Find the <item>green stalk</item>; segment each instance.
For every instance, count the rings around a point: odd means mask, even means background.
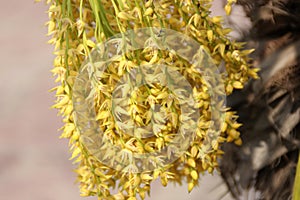
[[[291,199],[296,200],[300,200],[300,150],[299,152],[298,162],[297,166],[295,179],[293,191],[293,198]]]

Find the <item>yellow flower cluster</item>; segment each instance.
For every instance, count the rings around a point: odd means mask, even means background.
[[[179,102],[173,97],[170,88],[158,83],[143,85],[133,92],[127,102],[127,108],[117,107],[113,108],[107,100],[112,101],[112,93],[116,89],[116,96],[120,97],[118,104],[122,104],[121,97],[126,94],[126,87],[117,86],[125,73],[144,64],[166,64],[179,73],[189,81],[192,88],[192,95],[196,101],[196,107],[199,111],[200,118],[195,129],[196,134],[186,151],[176,160],[168,165],[151,170],[136,173],[112,168],[99,161],[97,157],[87,149],[81,139],[81,135],[75,120],[73,92],[74,84],[84,61],[88,59],[93,48],[116,34],[147,27],[153,27],[171,29],[186,35],[197,41],[208,54],[216,66],[225,66],[222,74],[226,95],[232,94],[233,89],[241,89],[250,77],[257,78],[257,69],[249,67],[247,56],[252,50],[242,50],[243,44],[229,40],[227,36],[230,30],[222,27],[222,17],[211,17],[209,9],[211,0],[100,0],[48,0],[49,10],[48,35],[53,36],[48,42],[55,46],[54,54],[56,55],[52,72],[57,77],[56,81],[60,84],[52,90],[56,92],[57,102],[53,107],[58,109],[63,118],[64,125],[61,137],[69,139],[73,162],[79,164],[76,170],[82,196],[96,196],[100,199],[125,199],[134,200],[138,198],[145,199],[146,194],[150,192],[150,185],[153,180],[160,178],[162,185],[166,186],[169,181],[180,183],[186,179],[189,192],[198,184],[199,174],[207,171],[211,174],[218,165],[217,160],[223,153],[220,149],[220,145],[224,142],[235,142],[238,146],[242,143],[237,128],[242,124],[236,123],[237,116],[227,108],[223,109],[225,114],[223,124],[214,124],[220,133],[211,137],[217,130],[210,130],[213,112],[212,106],[219,106],[211,103],[208,85],[190,63],[171,51],[148,48],[127,53],[108,65],[104,73],[95,74],[102,79],[95,82],[96,88],[91,95],[95,103],[96,119],[104,135],[113,145],[120,146],[127,154],[156,152],[169,145],[178,131],[181,120],[181,112]],[[143,132],[143,127],[154,121],[154,135],[142,139],[138,134],[128,134],[122,127],[122,123],[116,123],[114,118],[121,115],[131,117],[133,123]],[[229,1],[226,10],[229,14],[233,1]],[[155,105],[160,105],[160,109],[155,109]],[[136,76],[137,81],[142,77]],[[118,190],[113,194],[112,189]],[[112,115],[117,112],[117,116]]]

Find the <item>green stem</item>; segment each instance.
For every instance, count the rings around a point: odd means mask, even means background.
[[[295,179],[293,191],[293,198],[291,199],[296,200],[300,200],[300,150],[299,152],[298,162],[297,166]]]

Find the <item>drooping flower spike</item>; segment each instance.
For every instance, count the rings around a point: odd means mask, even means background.
[[[231,94],[234,89],[241,89],[250,77],[257,78],[257,69],[250,67],[248,57],[252,50],[242,50],[243,44],[230,40],[227,36],[230,30],[222,27],[222,18],[210,16],[210,0],[184,0],[142,1],[138,0],[48,0],[49,10],[48,34],[52,37],[48,42],[55,46],[54,52],[55,56],[52,72],[59,85],[52,90],[56,92],[57,101],[53,107],[58,109],[64,123],[61,138],[68,138],[72,154],[72,159],[77,166],[78,181],[82,196],[96,196],[100,199],[128,199],[133,200],[139,197],[143,200],[150,191],[150,185],[153,180],[160,178],[162,185],[166,186],[170,181],[181,184],[184,180],[188,182],[188,192],[198,184],[199,174],[207,171],[211,174],[218,166],[217,159],[223,156],[219,146],[225,142],[235,142],[238,146],[242,143],[237,129],[240,125],[234,112],[224,106],[224,99],[213,101],[212,93],[222,96]],[[127,45],[127,50],[136,45],[143,44],[145,48],[137,48],[117,56],[96,58],[93,53],[98,51],[104,53],[100,47],[108,47],[108,43],[116,42],[123,47]],[[184,151],[179,155],[174,149],[181,139],[186,137],[184,122],[189,123],[193,128],[194,136],[185,145]],[[206,78],[217,76],[213,67],[206,67],[204,71],[198,70],[195,64],[181,55],[191,55],[186,52],[196,52],[194,58],[200,65],[215,66],[223,83],[214,83],[214,79]],[[153,156],[152,168],[143,168],[144,160],[133,162],[135,155],[156,155],[166,149],[166,157]],[[173,35],[184,35],[199,44],[199,49],[192,48]],[[197,119],[194,127],[192,117],[186,112],[191,106],[196,111]],[[79,101],[93,106],[83,111],[76,107]],[[80,121],[85,111],[94,117],[93,121]],[[141,40],[138,36],[139,30],[148,30],[143,32],[147,40]],[[229,0],[225,10],[230,14],[230,7],[234,2]],[[107,151],[108,147],[119,148],[120,152]],[[178,156],[171,162],[166,162],[173,154]],[[156,48],[164,46],[157,42],[165,42],[169,48]],[[128,31],[138,37],[129,38]],[[103,58],[115,58],[108,61]],[[114,187],[117,193],[111,192]],[[201,50],[203,54],[196,54]],[[177,88],[178,85],[186,89]],[[86,75],[82,75],[85,69]]]

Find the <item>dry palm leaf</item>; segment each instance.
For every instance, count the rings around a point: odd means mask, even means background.
[[[247,14],[251,19],[253,25],[252,29],[244,40],[249,41],[249,44],[257,50],[253,55],[253,64],[261,69],[260,80],[252,81],[243,91],[234,93],[228,100],[230,106],[237,112],[240,117],[240,122],[244,124],[240,129],[244,144],[240,148],[229,144],[224,145],[225,155],[221,162],[221,170],[223,178],[233,196],[238,199],[254,187],[257,192],[258,199],[287,199],[291,198],[296,167],[300,145],[300,43],[299,31],[300,29],[299,17],[300,1],[274,1],[254,1],[240,0],[239,4],[243,6]]]

